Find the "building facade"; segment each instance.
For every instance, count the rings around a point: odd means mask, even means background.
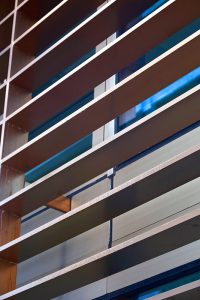
[[[158,299],[193,300],[200,299],[200,93],[200,4],[199,0],[25,0],[1,0],[0,7],[0,232],[0,299],[34,300],[39,299],[76,300]]]

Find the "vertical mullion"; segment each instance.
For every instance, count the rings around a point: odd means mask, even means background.
[[[4,106],[2,124],[1,142],[0,149],[0,174],[1,178],[0,179],[2,188],[6,181],[10,181],[11,177],[12,177],[11,173],[6,170],[2,168],[1,161],[3,153],[3,149],[5,133],[6,118],[7,110],[8,99],[9,87],[9,83],[11,71],[13,50],[16,20],[17,6],[17,0],[15,0],[15,6],[14,11],[12,28],[10,49],[7,75],[5,96],[4,101]],[[0,246],[20,236],[20,218],[11,214],[7,213],[6,211],[0,210]],[[9,261],[0,258],[0,295],[8,292],[16,288],[17,265]],[[5,190],[1,193],[4,195]]]
[[[5,131],[6,116],[7,112],[8,101],[9,87],[9,83],[11,74],[11,70],[13,53],[14,40],[16,23],[17,5],[18,0],[15,0],[15,5],[14,10],[13,21],[11,37],[10,49],[9,58],[8,68],[6,85],[5,100],[4,105],[4,109],[2,123],[2,131],[1,140],[0,155],[0,159],[2,159],[3,151],[3,147]]]

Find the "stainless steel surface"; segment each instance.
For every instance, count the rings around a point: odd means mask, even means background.
[[[28,213],[42,205],[93,178],[101,174],[110,168],[123,162],[133,156],[150,147],[177,132],[176,126],[183,122],[177,123],[177,118],[176,109],[172,110],[177,106],[170,103],[115,135],[67,163],[16,193],[0,202],[0,209],[4,209],[18,215],[22,216]],[[183,154],[183,156],[192,154],[192,159],[199,160],[199,146],[189,149],[187,154]],[[200,171],[197,163],[191,170],[191,178]],[[165,127],[165,122],[162,122],[167,119],[171,119],[169,125]],[[184,112],[188,115],[188,109]],[[134,143],[137,139],[138,143]]]
[[[127,32],[79,66],[59,80],[40,94],[29,101],[9,116],[10,122],[28,131],[35,126],[40,124],[54,115],[81,97],[90,90],[135,60],[143,55],[149,50],[178,30],[181,29],[181,25],[189,23],[196,18],[197,12],[196,5],[192,5],[186,0],[178,0],[170,5],[167,3],[165,8],[161,9],[150,15],[132,28]],[[141,47],[135,47],[130,51],[126,51],[134,44]],[[51,62],[51,68],[53,68],[53,63],[58,62],[59,57]],[[188,14],[178,14],[184,8]],[[31,83],[28,75],[24,79]],[[193,60],[193,56],[191,55],[188,61]],[[33,118],[29,117],[32,115],[36,116]],[[37,79],[42,72],[39,72]],[[151,33],[156,31],[156,35]],[[199,51],[193,51],[194,54]],[[16,102],[17,98],[12,100]],[[196,3],[197,0],[192,0]],[[12,84],[15,84],[13,79]],[[71,88],[76,85],[76,88]],[[164,25],[165,30],[162,29]],[[48,102],[48,111],[47,109]]]
[[[9,166],[19,170],[25,171],[35,166],[77,140],[101,126],[153,94],[187,73],[197,66],[199,62],[198,54],[193,55],[193,59],[187,60],[188,56],[200,47],[198,33],[192,38],[188,39],[171,49],[166,53],[153,61],[135,73],[101,96],[95,99],[71,115],[47,130],[45,132],[4,158],[2,162]],[[189,122],[195,122],[199,119],[198,115],[198,100],[194,99],[190,114],[194,116]],[[144,90],[145,82],[151,82]],[[65,132],[68,132],[68,138],[65,140]],[[157,76],[162,73],[163,76],[159,75],[159,81]],[[186,113],[185,118],[189,119]],[[180,119],[176,119],[178,124]],[[51,147],[48,146],[51,141]],[[126,101],[121,100],[126,99]]]
[[[8,299],[23,300],[35,300],[36,295],[40,295],[41,299],[49,299],[73,290],[90,283],[105,277],[163,254],[183,246],[199,239],[200,235],[199,227],[200,225],[200,208],[199,205],[195,209],[170,220],[166,221],[161,225],[118,245],[97,254],[47,276],[30,283],[4,295],[0,296],[0,300]]]

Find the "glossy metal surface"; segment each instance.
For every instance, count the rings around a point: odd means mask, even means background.
[[[78,288],[82,286],[103,278],[130,267],[138,264],[183,246],[199,239],[200,235],[199,227],[200,225],[200,208],[199,205],[194,209],[186,213],[182,213],[177,217],[167,220],[158,226],[147,231],[135,237],[109,249],[92,256],[44,277],[19,288],[7,294],[0,296],[0,300],[8,299],[23,300],[35,300],[35,295],[39,295],[43,300],[51,299],[60,295]]]
[[[45,90],[45,91],[29,101],[15,112],[9,116],[10,122],[28,131],[38,125],[47,120],[67,106],[74,102],[103,81],[117,72],[122,68],[126,66],[143,55],[149,50],[180,29],[183,24],[188,24],[197,17],[197,12],[196,5],[188,5],[188,1],[184,0],[184,7],[183,1],[177,0],[171,4],[167,3],[166,5],[150,15],[132,28],[127,32],[86,61]],[[51,69],[54,63],[58,64],[59,56],[51,62]],[[187,10],[187,14],[178,14],[183,8]],[[139,47],[135,47],[129,51],[130,45],[140,45]],[[31,82],[28,75],[26,77],[27,82]],[[151,33],[156,31],[156,35]],[[40,71],[37,77],[41,75]],[[30,117],[34,114],[34,118]],[[164,25],[165,30],[162,29]],[[197,51],[192,53],[199,53]],[[22,83],[25,84],[24,79]]]
[[[90,201],[86,204],[78,208],[71,211],[63,216],[59,217],[48,223],[22,236],[8,244],[0,247],[0,257],[15,262],[20,262],[52,247],[105,222],[116,217],[153,199],[165,193],[186,183],[196,176],[200,176],[200,170],[198,170],[194,176],[192,169],[194,164],[198,162],[192,159],[192,155],[188,153],[183,154],[173,158],[165,163],[161,164],[150,170],[112,190]]]
[[[177,121],[177,115],[176,106],[170,103],[120,132],[113,137],[108,139],[50,173],[11,196],[1,201],[0,208],[15,214],[22,216],[28,213],[76,187],[101,174],[110,168],[119,164],[150,147],[158,143],[176,133],[180,125],[186,119],[180,119],[183,121]],[[200,170],[199,165],[199,153],[200,145],[193,149],[189,149],[187,154],[183,154],[183,156],[191,155],[194,165],[188,173],[192,180],[195,173],[197,177]],[[170,119],[170,123],[166,126],[164,120]],[[188,115],[188,110],[185,110],[186,116]]]
[[[124,80],[115,87],[94,100],[46,131],[45,132],[6,157],[1,161],[11,167],[19,170],[26,171],[50,157],[89,133],[103,125],[114,118],[168,85],[189,72],[199,65],[198,48],[200,53],[200,40],[198,32],[191,37],[182,42],[151,62],[147,65]],[[198,112],[199,110],[198,91],[192,102],[194,103],[189,110],[189,114],[193,115],[193,123],[200,119]],[[192,57],[189,61],[187,57],[192,53]],[[185,115],[185,122],[189,117]],[[67,139],[64,137],[67,131]],[[146,82],[151,83],[146,86]],[[48,146],[51,142],[51,147]]]

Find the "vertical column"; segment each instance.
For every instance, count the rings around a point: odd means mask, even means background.
[[[20,218],[19,218],[4,211],[0,210],[0,246],[16,238],[20,235]],[[16,288],[16,279],[17,267],[15,263],[5,260],[0,258],[0,295],[1,295],[10,291]]]
[[[23,136],[23,139],[26,138],[25,134],[23,135],[20,135],[17,129],[10,125],[6,122],[8,103],[8,97],[10,90],[10,81],[12,64],[14,43],[15,35],[16,17],[17,13],[17,0],[15,0],[15,6],[14,10],[12,27],[11,32],[10,50],[8,66],[7,77],[5,81],[6,82],[5,91],[5,97],[2,121],[1,145],[0,148],[0,200],[1,200],[9,196],[24,186],[24,178],[23,174],[20,170],[16,170],[12,169],[4,164],[2,164],[2,159],[6,153],[12,152],[12,149],[16,147],[17,139],[20,145],[22,137]],[[9,141],[5,144],[5,138]]]
[[[8,196],[17,189],[21,188],[24,183],[24,179],[20,172],[13,170],[8,167],[2,165],[3,148],[4,144],[5,133],[6,119],[8,100],[9,87],[9,83],[11,70],[13,47],[14,36],[16,19],[17,7],[17,0],[15,0],[15,6],[14,10],[12,27],[11,32],[10,50],[7,71],[7,77],[4,82],[5,86],[5,94],[3,95],[5,98],[1,123],[2,126],[1,131],[0,158],[0,200]],[[12,214],[2,210],[0,210],[0,246],[16,238],[20,235],[20,217],[12,215]],[[17,269],[16,264],[10,261],[5,260],[0,258],[0,295],[8,292],[16,288],[16,275]],[[11,137],[10,143],[12,143],[12,135]]]

